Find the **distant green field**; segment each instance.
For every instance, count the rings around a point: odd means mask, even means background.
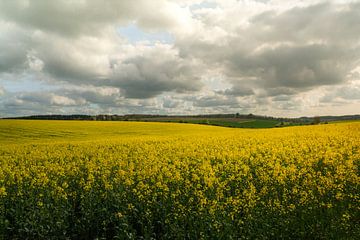
[[[179,121],[184,123],[201,124],[210,125],[228,127],[234,127],[238,128],[241,127],[243,123],[247,122],[248,120],[231,121],[229,120],[223,119],[225,120],[187,120]],[[251,121],[250,119],[249,123]]]
[[[144,121],[165,122],[187,123],[196,124],[210,125],[226,127],[239,128],[271,128],[276,127],[279,123],[279,121],[273,120],[264,120],[242,119],[232,119],[234,118],[229,119],[223,118],[225,119],[189,119],[183,118],[185,119],[168,119],[164,120],[158,119],[153,120],[149,119]]]
[[[239,127],[246,128],[271,128],[276,126],[279,122],[274,120],[256,120],[252,121],[239,123]]]
[[[274,120],[245,120],[237,122],[235,121],[228,121],[224,120],[198,120],[184,121],[187,122],[197,124],[203,124],[219,126],[227,127],[244,128],[271,128],[276,126],[279,122]]]

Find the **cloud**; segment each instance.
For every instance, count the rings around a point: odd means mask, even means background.
[[[179,107],[179,104],[180,106],[182,101],[172,99],[171,97],[165,97],[163,100],[162,107],[166,109],[174,109],[178,107]]]
[[[220,106],[233,108],[239,107],[239,103],[237,99],[234,97],[230,97],[217,94],[215,94],[211,95],[203,96],[195,98],[192,99],[193,103],[194,106],[197,107],[205,108],[220,107]]]
[[[90,114],[109,113],[114,112],[118,114],[136,113],[140,113],[143,111],[155,113],[165,102],[160,101],[153,99],[129,99],[122,96],[118,88],[108,87],[80,86],[66,86],[68,87],[51,90],[42,91],[22,92],[8,95],[1,99],[0,100],[0,111],[11,116],[16,115],[20,112],[27,115],[48,114],[65,113],[69,112],[74,113]]]
[[[96,0],[70,1],[55,1],[39,0],[35,1],[23,0],[14,0],[12,1],[0,1],[0,13],[6,21],[14,22],[24,27],[42,31],[55,33],[62,36],[68,36],[75,37],[81,35],[89,35],[96,36],[102,29],[115,24],[126,24],[133,21],[137,22],[142,27],[150,30],[154,29],[171,28],[178,27],[191,17],[187,11],[176,4],[163,0],[159,0],[155,4],[146,0],[140,0],[136,1],[126,0],[121,1],[111,0],[106,1]]]
[[[229,22],[230,27],[220,26],[204,26],[204,30],[190,38],[181,39],[176,43],[182,56],[200,57],[210,66],[220,69],[236,89],[241,89],[244,84],[254,88],[273,91],[278,88],[301,92],[320,86],[346,83],[348,73],[359,64],[360,52],[360,43],[359,24],[351,24],[360,21],[360,4],[339,4],[321,3],[302,7],[295,7],[279,12],[275,10],[266,11],[251,17],[246,24],[237,24],[236,18]],[[213,37],[214,41],[210,41],[205,38],[209,35],[209,28],[214,30],[218,28],[225,30],[230,28],[234,31],[219,35],[215,33]],[[208,11],[209,16],[219,16],[213,11]]]
[[[337,50],[335,46],[327,46],[316,44],[301,46],[292,46],[282,45],[277,47],[264,50],[246,57],[236,55],[231,58],[228,70],[231,74],[243,76],[254,79],[254,84],[268,88],[285,87],[297,89],[305,89],[309,87],[335,84],[343,82],[347,73],[355,66],[350,65],[354,60],[349,52],[342,52]]]
[[[249,111],[260,114],[286,114],[286,111],[305,115],[329,103],[346,104],[358,104],[358,85],[360,69],[360,3],[340,0],[328,1],[269,1],[203,0],[115,1],[86,0],[80,1],[44,1],[13,0],[0,2],[0,85],[0,108],[3,113],[15,115],[59,112],[70,113],[82,112],[93,113],[187,113],[236,112]],[[139,41],[131,41],[132,30],[125,33],[120,30],[130,25],[145,37]],[[148,37],[160,33],[171,36],[171,41],[162,41]],[[17,80],[17,87],[24,81],[23,87],[12,88]],[[29,87],[29,82],[34,82],[33,87]]]
[[[32,40],[33,51],[33,56],[43,63],[42,71],[51,77],[58,80],[67,81],[74,83],[90,83],[107,78],[110,72],[110,61],[118,49],[117,46],[121,44],[121,40],[117,38],[111,30],[104,29],[102,33],[95,37],[90,37],[84,36],[74,39],[69,39],[41,32],[34,32]]]
[[[120,94],[120,90],[116,88],[108,87],[100,87],[84,86],[82,87],[69,88],[58,90],[57,92],[68,97],[72,97],[76,99],[83,102],[88,105],[90,104],[97,105],[100,107],[115,107],[124,98]]]
[[[19,95],[16,99],[23,102],[27,102],[36,103],[41,105],[62,106],[75,106],[84,104],[85,102],[80,100],[76,100],[69,97],[60,95],[53,93],[47,93],[41,92],[37,93],[32,92],[34,93],[24,93]]]
[[[242,86],[236,85],[229,89],[219,91],[217,92],[224,95],[241,96],[247,96],[255,94],[255,92],[250,87],[244,86]]]
[[[360,85],[358,84],[349,84],[349,85],[337,87],[337,88],[329,90],[321,97],[320,102],[323,103],[329,103],[350,102],[355,102],[360,103]]]
[[[350,2],[343,4],[336,4],[329,1],[302,7],[298,7],[296,6],[286,11],[279,13],[275,11],[267,11],[252,18],[251,23],[264,31],[257,31],[253,28],[257,33],[256,35],[260,40],[269,42],[290,41],[300,43],[304,41],[308,43],[314,41],[324,41],[328,43],[345,44],[351,41],[356,41],[360,38],[358,33],[360,29],[358,25],[354,23],[359,21],[360,3]]]
[[[177,50],[168,44],[156,43],[150,46],[145,43],[128,44],[117,32],[115,28],[105,28],[98,31],[96,36],[82,35],[69,37],[40,30],[35,30],[28,34],[28,38],[22,41],[23,49],[15,49],[21,57],[18,64],[10,59],[17,55],[10,51],[4,61],[7,65],[3,67],[4,71],[10,71],[10,66],[17,66],[24,71],[35,71],[41,73],[42,77],[54,82],[66,82],[77,85],[83,84],[97,86],[114,86],[119,88],[127,98],[152,98],[164,92],[183,92],[200,90],[202,86],[199,73],[203,72],[199,67],[199,60],[189,58],[185,59],[180,57]],[[11,43],[11,38],[6,40]]]
[[[71,88],[65,88],[48,91],[22,92],[9,95],[8,93],[2,100],[0,107],[1,112],[5,113],[10,116],[21,114],[29,115],[46,114],[79,113],[91,113],[96,114],[96,111],[92,111],[91,106],[93,104],[103,107],[115,106],[117,98],[116,90],[106,88],[82,87],[73,87]]]
[[[118,86],[123,90],[126,97],[133,98],[151,98],[163,92],[172,91],[180,92],[197,91],[201,89],[202,85],[200,81],[200,76],[198,71],[200,71],[199,64],[191,59],[184,59],[180,57],[175,49],[163,44],[160,44],[154,47],[147,48],[139,55],[115,63],[113,67],[113,73],[110,78],[110,84],[113,86]]]
[[[5,90],[0,84],[0,96],[5,94]]]
[[[27,42],[28,42],[29,36],[27,36],[26,30],[17,27],[16,25],[4,22],[2,22],[0,17],[0,43],[1,41],[0,48],[0,73],[5,72],[11,73],[12,72],[21,71],[26,65],[27,60],[26,55],[28,46]]]

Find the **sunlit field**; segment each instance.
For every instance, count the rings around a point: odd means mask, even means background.
[[[360,201],[359,171],[360,159],[360,123],[356,122],[271,129],[237,129],[189,124],[163,123],[67,121],[42,121],[0,120],[0,239],[102,239],[255,239],[359,239]]]

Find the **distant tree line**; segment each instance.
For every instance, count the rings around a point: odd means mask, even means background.
[[[228,118],[267,120],[275,120],[280,122],[312,124],[317,124],[325,122],[345,120],[360,120],[360,115],[331,116],[299,117],[301,118],[282,118],[250,114],[242,114],[237,113],[233,114],[215,114],[193,115],[167,115],[145,114],[138,114],[116,115],[101,114],[99,115],[83,115],[79,114],[67,115],[37,115],[17,117],[3,118],[6,119],[28,119],[59,120],[81,120],[104,121],[140,121],[144,120],[149,121],[162,119],[173,118],[182,119],[195,118],[208,119],[215,118],[230,119]]]

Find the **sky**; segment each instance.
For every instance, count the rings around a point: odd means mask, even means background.
[[[47,114],[195,114],[227,113],[254,114],[285,117],[360,114],[360,1],[288,0],[106,0],[0,0],[0,117]]]

